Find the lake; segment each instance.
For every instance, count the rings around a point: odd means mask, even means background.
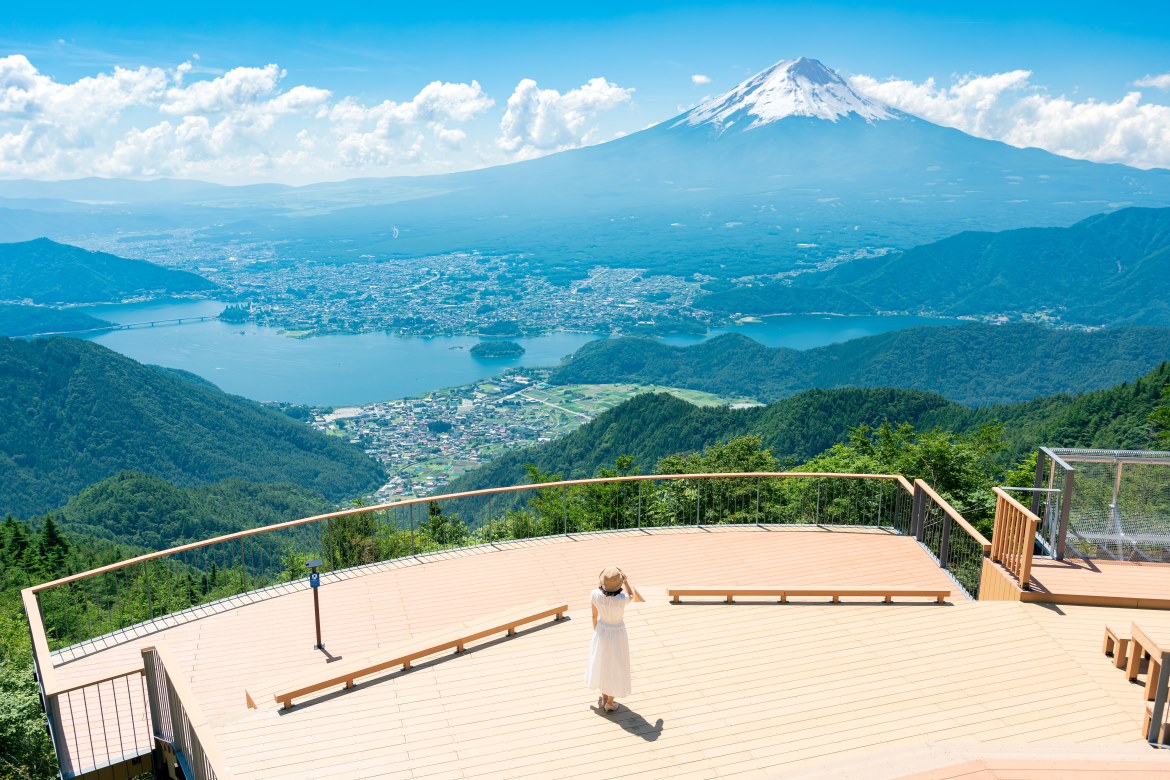
[[[470,383],[514,366],[533,367],[553,366],[598,335],[562,332],[514,340],[527,350],[517,359],[478,360],[469,349],[481,339],[466,336],[417,338],[378,333],[320,336],[301,340],[285,336],[276,328],[212,321],[127,329],[94,335],[89,339],[143,363],[183,369],[208,379],[227,392],[262,401],[282,401],[315,405],[344,406],[420,395],[434,389]],[[712,331],[708,336],[673,336],[661,338],[662,342],[685,346],[725,332],[739,332],[768,345],[805,349],[883,332],[925,325],[947,325],[955,321],[906,316],[854,317],[806,315],[769,318],[762,322]],[[225,305],[214,300],[87,307],[80,310],[118,324],[217,315]]]

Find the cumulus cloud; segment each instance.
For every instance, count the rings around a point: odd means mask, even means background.
[[[25,56],[17,54],[0,58],[0,120],[19,119],[33,120],[43,117],[61,117],[78,118],[98,112],[113,117],[128,107],[147,104],[156,99],[168,83],[168,76],[162,69],[141,67],[135,70],[118,67],[111,73],[82,78],[72,84],[61,84],[39,72]]]
[[[711,83],[711,78],[705,75],[701,74],[696,74],[691,76],[691,80],[693,84],[698,85],[705,85]]]
[[[879,80],[863,74],[849,79],[855,88],[892,106],[935,123],[953,127],[981,137],[1003,141],[1018,147],[1037,147],[1066,156],[1101,162],[1119,162],[1143,168],[1170,167],[1170,106],[1144,101],[1141,92],[1130,92],[1117,101],[1078,100],[1051,94],[1030,84],[1031,72],[1024,69],[989,75],[958,76],[948,87],[929,79],[923,82],[898,79]],[[1161,77],[1146,77],[1152,86]]]
[[[533,79],[522,79],[507,102],[507,109],[500,123],[500,133],[496,144],[503,150],[521,159],[531,158],[545,153],[577,147],[587,143],[595,129],[589,125],[598,114],[630,101],[634,88],[621,88],[600,76],[577,88],[563,94],[553,89],[541,89]]]
[[[1170,89],[1170,72],[1156,76],[1148,75],[1135,81],[1133,86],[1142,87],[1155,87],[1161,89]]]
[[[59,178],[85,175],[145,177],[160,176],[199,177],[222,181],[317,179],[342,175],[348,169],[376,166],[379,173],[394,173],[394,164],[428,162],[432,151],[448,153],[462,146],[468,135],[456,125],[472,120],[495,104],[478,83],[429,83],[410,99],[366,105],[348,96],[336,100],[331,91],[306,84],[286,85],[287,72],[275,63],[260,67],[239,67],[214,75],[188,61],[171,68],[119,68],[64,84],[41,72],[23,54],[0,57],[0,176]]]

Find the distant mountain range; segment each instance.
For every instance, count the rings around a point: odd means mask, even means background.
[[[1002,423],[1006,446],[1002,466],[1012,465],[1040,446],[1154,449],[1159,445],[1148,417],[1166,399],[1162,392],[1170,385],[1170,363],[1164,363],[1135,381],[1080,395],[1057,395],[1021,403],[972,409],[950,401],[937,394],[884,388],[847,388],[806,391],[766,406],[747,409],[699,408],[666,393],[641,395],[609,410],[565,437],[504,455],[452,482],[450,492],[528,482],[523,464],[532,463],[542,471],[570,478],[592,477],[622,454],[632,456],[639,473],[652,473],[659,459],[669,454],[701,451],[704,447],[746,434],[757,434],[783,464],[794,466],[847,439],[849,430],[861,424],[909,423],[920,429],[940,428],[962,433],[986,423]]]
[[[1170,325],[1170,209],[1129,208],[1091,217],[1067,228],[1026,228],[995,233],[966,232],[898,254],[849,262],[825,273],[799,275],[789,282],[742,287],[709,295],[700,304],[713,310],[749,314],[816,312],[871,313],[878,311],[923,311],[952,316],[984,316],[1007,313],[1031,315],[1044,313],[1066,322],[1097,326],[1123,324]]]
[[[42,238],[19,243],[0,244],[0,301],[20,302],[26,300],[38,304],[70,304],[116,302],[136,297],[164,294],[180,294],[213,290],[216,285],[193,273],[168,269],[142,260],[132,260],[101,252],[94,252]]]
[[[10,512],[23,518],[60,507],[83,488],[128,469],[160,477],[180,486],[196,486],[233,479],[257,483],[292,483],[336,502],[368,494],[383,483],[384,471],[357,447],[320,433],[291,418],[253,402],[224,393],[206,381],[189,379],[183,373],[148,367],[91,342],[67,338],[27,340],[0,339],[0,481],[0,515]]]
[[[610,142],[521,163],[447,175],[356,180],[294,188],[267,185],[236,189],[190,182],[0,182],[0,238],[18,235],[28,224],[58,239],[90,237],[101,232],[193,229],[195,238],[219,247],[234,239],[251,243],[280,240],[288,258],[414,257],[455,250],[528,253],[539,272],[572,275],[598,264],[645,268],[653,272],[735,279],[786,273],[841,254],[876,247],[910,248],[966,230],[995,230],[1037,225],[1068,225],[1098,212],[1127,205],[1170,206],[1170,172],[1092,163],[981,139],[899,112],[855,92],[840,76],[816,61],[803,58],[782,62],[676,118]]]
[[[1093,332],[1060,331],[1032,324],[994,325],[973,323],[954,327],[923,327],[890,332],[808,350],[767,347],[739,334],[724,335],[689,347],[672,347],[650,339],[626,338],[593,341],[582,347],[551,375],[551,383],[560,384],[631,382],[689,388],[730,396],[748,396],[768,403],[810,388],[856,387],[887,387],[933,391],[965,405],[979,406],[1015,402],[1058,393],[1076,393],[1106,387],[1146,372],[1170,358],[1170,328],[1116,328]]]

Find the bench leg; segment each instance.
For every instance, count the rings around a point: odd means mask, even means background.
[[[1145,696],[1147,701],[1153,701],[1155,698],[1155,693],[1160,673],[1161,660],[1151,658],[1148,669],[1147,682],[1145,688]]]
[[[1130,648],[1130,652],[1127,667],[1127,679],[1132,682],[1137,680],[1140,663],[1142,658],[1143,650],[1140,645],[1136,640],[1131,639]]]
[[[1115,650],[1115,638],[1107,628],[1104,634],[1102,653],[1106,655],[1112,655]]]
[[[680,602],[680,597],[677,595],[675,595],[672,600],[674,604],[679,604]]]
[[[1120,638],[1116,643],[1114,651],[1114,666],[1118,669],[1123,669],[1126,667],[1128,658],[1128,649],[1130,642],[1129,638]]]

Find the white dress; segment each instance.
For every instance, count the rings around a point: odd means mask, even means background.
[[[591,604],[598,610],[598,622],[593,634],[585,680],[587,687],[598,690],[604,694],[616,697],[629,695],[631,691],[631,671],[628,636],[624,620],[624,611],[631,599],[625,592],[615,596],[608,596],[600,589],[595,589],[591,595]]]

